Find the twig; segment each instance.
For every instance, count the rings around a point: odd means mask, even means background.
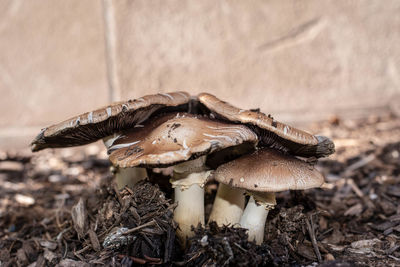
[[[364,196],[364,194],[360,189],[355,183],[353,179],[347,179],[347,183],[352,189],[356,194],[356,195],[362,199]]]
[[[128,186],[127,186],[125,186],[124,189],[128,191],[133,197],[134,193]]]
[[[146,223],[142,225],[138,226],[134,228],[132,228],[123,233],[123,235],[127,235],[134,232],[146,227],[155,225],[156,223],[156,221],[154,220],[151,221]]]
[[[142,256],[146,259],[145,260],[152,264],[160,264],[162,263],[162,259],[158,258],[155,258],[145,255]]]
[[[232,243],[237,247],[244,252],[247,252],[247,250],[246,250],[238,244],[236,242]]]
[[[347,167],[343,173],[343,176],[348,177],[356,170],[366,165],[372,161],[376,158],[375,154],[371,154],[362,158],[358,161],[354,163]]]
[[[73,252],[74,255],[82,261],[85,261],[85,258],[77,252]]]
[[[223,246],[225,251],[229,256],[229,257],[224,263],[222,266],[227,266],[234,257],[232,249],[226,237],[224,237],[222,241]]]
[[[400,258],[398,258],[392,255],[389,255],[387,256],[397,261],[400,261]]]
[[[139,234],[144,238],[144,239],[152,248],[154,251],[156,248],[156,247],[146,235],[147,234],[144,234],[143,232]]]
[[[88,245],[86,246],[80,250],[73,253],[76,254],[74,253],[79,254],[80,254],[84,252],[90,248],[91,246]]]
[[[310,238],[314,249],[314,251],[317,257],[318,261],[319,262],[321,263],[322,262],[322,258],[319,250],[315,235],[315,231],[311,215],[310,214],[309,219],[304,220],[306,221],[306,223],[307,229],[309,233]]]
[[[65,239],[63,239],[64,247],[65,245],[65,250],[62,258],[65,259],[67,255],[68,251],[68,244]]]
[[[120,203],[120,204],[122,208],[123,204],[121,196],[117,187],[117,184],[115,183],[113,183],[113,188],[115,192],[119,203]]]

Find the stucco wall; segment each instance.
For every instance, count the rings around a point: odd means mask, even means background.
[[[141,0],[137,1],[87,0],[52,1],[48,0],[28,1],[0,0],[0,148],[25,146],[40,128],[116,100],[138,97],[150,93],[183,90],[195,94],[206,90],[243,108],[259,107],[279,120],[290,122],[304,122],[323,119],[335,113],[362,116],[400,103],[400,1],[318,1],[181,1]]]

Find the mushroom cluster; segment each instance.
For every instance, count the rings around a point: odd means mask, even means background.
[[[203,93],[194,98],[183,91],[163,94],[149,95],[133,100],[118,103],[80,115],[42,130],[32,143],[32,152],[47,148],[56,148],[83,145],[102,139],[107,149],[110,160],[117,170],[116,179],[118,187],[131,186],[147,176],[146,169],[173,166],[173,172],[170,182],[175,191],[174,200],[177,204],[174,214],[174,219],[179,225],[177,234],[182,244],[192,235],[191,226],[204,225],[204,185],[211,176],[220,183],[210,219],[220,224],[236,224],[249,229],[249,239],[261,243],[263,239],[264,226],[268,212],[275,204],[274,192],[286,190],[299,190],[321,186],[324,182],[323,176],[308,163],[295,157],[319,157],[326,156],[334,152],[334,145],[327,137],[315,136],[282,123],[258,111],[238,109],[210,94]],[[251,196],[245,209],[245,194]]]

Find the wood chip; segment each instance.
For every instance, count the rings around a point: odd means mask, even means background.
[[[40,243],[39,244],[43,247],[51,250],[55,250],[57,247],[57,243],[55,242],[50,241],[46,240],[42,240],[38,242]]]
[[[87,263],[81,261],[77,261],[70,259],[63,259],[55,266],[58,267],[88,267],[91,266]]]
[[[379,239],[375,238],[374,239],[370,239],[355,241],[351,243],[351,247],[354,248],[370,248],[375,245],[381,242]]]
[[[74,226],[74,228],[78,234],[79,237],[81,238],[85,236],[87,228],[88,228],[87,216],[87,212],[83,198],[80,198],[77,204],[72,207],[71,214]]]
[[[346,216],[356,216],[360,215],[363,210],[363,207],[361,203],[359,203],[351,207],[347,210],[346,211],[344,214]]]
[[[343,174],[345,177],[349,177],[354,171],[366,165],[372,161],[376,158],[375,154],[370,154],[370,155],[362,157],[361,159],[347,167],[343,173]]]
[[[24,170],[24,166],[21,162],[15,161],[0,161],[0,172],[4,171],[13,172],[21,172]]]
[[[101,249],[101,247],[99,241],[95,232],[91,229],[89,229],[88,232],[89,236],[92,246],[95,251],[100,251]]]

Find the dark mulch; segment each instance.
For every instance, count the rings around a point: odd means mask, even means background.
[[[134,188],[126,188],[120,191],[114,188],[107,157],[92,145],[85,149],[44,151],[36,154],[20,152],[0,152],[0,266],[90,266],[95,265],[132,266],[140,264],[154,265],[199,266],[303,266],[399,266],[400,260],[400,119],[390,114],[365,120],[342,120],[336,117],[330,121],[311,126],[312,131],[333,137],[337,147],[337,153],[329,158],[320,160],[318,166],[331,186],[328,190],[316,189],[303,192],[284,192],[277,194],[278,205],[269,214],[265,234],[265,241],[260,247],[247,240],[245,229],[210,224],[204,228],[196,228],[186,252],[181,250],[175,239],[176,226],[172,219],[174,205],[170,199],[172,192],[167,182],[168,178],[159,173],[153,173],[148,181],[142,182]],[[206,216],[210,212],[217,185],[212,182],[206,186]],[[153,182],[160,179],[166,182],[158,186]]]

